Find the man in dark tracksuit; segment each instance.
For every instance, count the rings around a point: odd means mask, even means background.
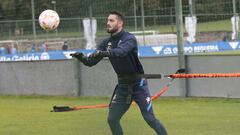
[[[144,72],[143,68],[138,58],[138,51],[136,38],[131,34],[123,30],[124,21],[124,17],[119,13],[115,11],[109,13],[107,24],[107,32],[112,35],[108,38],[107,38],[97,47],[96,51],[89,56],[86,56],[82,53],[77,52],[71,55],[75,57],[83,63],[88,66],[92,66],[97,64],[103,57],[108,57],[118,77],[118,83],[114,91],[111,101],[109,109],[108,122],[113,135],[123,135],[123,132],[120,123],[121,118],[130,106],[133,100],[137,103],[145,120],[148,124],[151,127],[155,130],[158,135],[168,135],[164,127],[155,117],[153,113],[151,98],[148,87],[147,80],[141,76]]]

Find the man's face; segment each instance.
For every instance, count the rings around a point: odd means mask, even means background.
[[[108,16],[107,25],[107,32],[113,34],[120,31],[122,28],[122,24],[123,24],[121,20],[120,21],[116,15],[110,15]]]

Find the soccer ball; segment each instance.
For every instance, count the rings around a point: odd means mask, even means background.
[[[39,18],[39,23],[41,27],[45,30],[53,30],[57,28],[60,22],[60,19],[58,13],[56,11],[48,9],[48,10],[43,11],[40,15]]]

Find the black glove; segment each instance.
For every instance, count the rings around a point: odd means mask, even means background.
[[[186,69],[182,68],[181,68],[177,70],[176,73],[177,74],[182,73],[186,73]]]
[[[73,53],[69,55],[78,59],[80,61],[85,65],[89,66],[90,65],[88,60],[87,56],[86,56],[81,52],[75,52],[77,53]]]
[[[110,52],[108,51],[102,51],[98,50],[94,52],[90,55],[89,56],[90,58],[97,59],[110,56]]]
[[[76,53],[71,53],[70,56],[74,57],[80,60],[84,57],[84,54],[81,52],[74,52]]]

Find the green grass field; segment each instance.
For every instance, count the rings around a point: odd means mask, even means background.
[[[87,98],[65,97],[28,96],[0,96],[0,134],[3,135],[111,135],[106,120],[108,109],[96,109],[65,112],[49,112],[53,105],[92,105],[100,103],[107,103],[110,98]],[[162,121],[166,127],[170,135],[239,135],[240,129],[240,99],[206,98],[188,98],[184,99],[176,98],[161,98],[153,103],[156,117]],[[134,106],[130,108],[130,109],[122,119],[121,123],[122,123],[125,135],[155,135],[152,129],[148,127],[142,118],[138,107]]]

